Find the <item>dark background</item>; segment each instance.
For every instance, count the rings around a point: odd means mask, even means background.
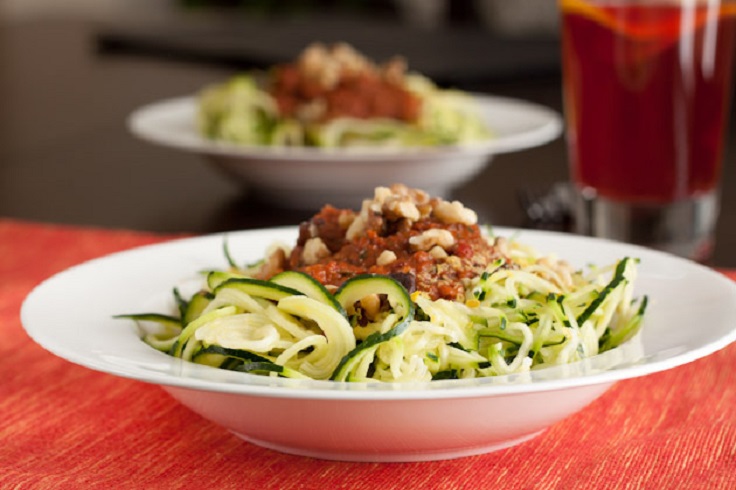
[[[206,84],[220,81],[239,71],[291,60],[311,41],[346,41],[379,62],[395,54],[405,55],[411,68],[429,76],[441,85],[532,101],[562,112],[557,19],[539,7],[551,0],[496,1],[503,8],[529,6],[541,17],[522,26],[497,14],[493,23],[481,15],[477,2],[452,0],[438,23],[421,23],[403,13],[393,1],[209,2],[191,1],[169,2],[107,2],[108,7],[64,9],[59,6],[24,13],[20,7],[0,11],[0,217],[59,223],[162,232],[201,233],[297,223],[312,212],[282,209],[258,201],[241,188],[209,167],[201,157],[151,145],[133,137],[126,128],[126,118],[136,108],[161,99],[194,93]],[[532,226],[520,204],[520,194],[527,190],[542,191],[556,183],[567,181],[567,154],[563,137],[543,146],[512,154],[498,155],[477,179],[455,190],[453,196],[478,212],[482,220],[500,226]],[[735,182],[736,138],[731,124],[724,164],[723,204],[713,265],[735,267],[736,201],[729,192]]]

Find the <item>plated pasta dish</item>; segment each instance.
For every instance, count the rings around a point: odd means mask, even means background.
[[[288,147],[316,147],[329,148],[360,147],[428,147],[488,140],[493,135],[478,113],[470,95],[459,90],[441,89],[428,78],[418,73],[408,71],[406,61],[398,56],[382,64],[375,63],[347,44],[341,43],[329,46],[317,43],[307,47],[293,62],[276,65],[266,71],[244,73],[205,88],[199,93],[197,124],[201,135],[212,140],[245,145]]]
[[[403,382],[498,376],[576,362],[614,348],[631,339],[641,329],[648,298],[634,295],[638,259],[624,256],[614,263],[589,265],[579,270],[553,254],[543,253],[523,243],[523,232],[514,237],[496,237],[491,229],[479,226],[476,213],[461,203],[431,196],[423,191],[399,184],[377,188],[358,211],[328,206],[300,225],[295,243],[274,243],[257,263],[242,264],[224,238],[223,252],[230,267],[202,272],[201,289],[188,296],[172,285],[176,311],[122,314],[117,317],[137,321],[142,340],[155,349],[185,361],[261,375],[352,382],[370,381]]]

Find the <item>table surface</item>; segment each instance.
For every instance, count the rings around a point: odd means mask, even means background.
[[[68,20],[44,20],[3,24],[0,57],[0,156],[0,216],[37,221],[163,232],[204,233],[298,223],[312,212],[278,209],[262,203],[208,166],[201,157],[151,145],[132,136],[126,128],[126,117],[136,108],[161,99],[193,93],[207,83],[220,81],[250,62],[257,64],[286,57],[311,31],[278,23],[282,48],[256,51],[263,44],[256,23],[241,31],[223,29],[219,37],[212,38],[213,26],[154,29]],[[505,45],[482,31],[419,33],[395,26],[382,28],[381,42],[367,43],[370,23],[362,27],[336,22],[318,26],[324,38],[352,35],[379,56],[391,46],[413,53],[414,67],[460,88],[533,101],[561,111],[562,103],[555,43],[515,40]],[[521,188],[537,190],[568,179],[566,146],[562,137],[543,146],[511,154],[500,155],[473,181],[456,189],[452,197],[477,210],[482,220],[500,226],[529,227],[518,199]],[[724,160],[723,202],[713,266],[736,267],[736,196],[728,192],[736,182],[736,139],[732,130]],[[434,51],[421,50],[436,36],[448,41]],[[475,46],[475,63],[469,62],[469,46]],[[477,50],[484,39],[492,49]],[[443,70],[442,58],[453,70]]]
[[[0,352],[0,428],[0,488],[21,490],[134,489],[188,489],[198,484],[215,489],[303,490],[312,489],[400,490],[414,488],[453,490],[470,489],[687,489],[730,490],[736,487],[736,384],[732,383],[736,362],[736,344],[681,367],[619,382],[578,413],[560,421],[528,442],[492,453],[447,460],[395,464],[328,461],[280,453],[244,441],[175,401],[158,386],[91,370],[50,354],[24,334],[18,312],[23,299],[38,282],[75,264],[110,253],[169,240],[173,236],[0,219]],[[462,416],[464,404],[458,399],[458,416]],[[559,396],[575,398],[569,391]],[[735,271],[726,272],[735,280]]]

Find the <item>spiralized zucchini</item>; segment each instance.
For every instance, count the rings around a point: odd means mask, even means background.
[[[646,297],[634,298],[637,259],[627,257],[607,266],[575,270],[515,240],[508,241],[507,259],[498,259],[470,283],[464,301],[433,300],[424,292],[409,293],[401,284],[387,276],[367,275],[355,277],[333,293],[307,275],[295,272],[267,281],[248,278],[246,268],[209,272],[204,289],[186,300],[175,290],[179,313],[168,315],[157,313],[118,315],[138,321],[144,341],[154,348],[184,360],[220,368],[266,375],[327,380],[405,382],[497,376],[575,362],[620,346],[639,332],[647,303]]]

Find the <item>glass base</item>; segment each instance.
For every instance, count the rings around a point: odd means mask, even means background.
[[[719,209],[719,196],[717,190],[693,198],[662,204],[632,203],[611,200],[584,190],[576,193],[574,212],[575,228],[576,233],[626,242],[641,245],[660,250],[701,262],[707,261],[712,254],[715,240],[714,236]]]

